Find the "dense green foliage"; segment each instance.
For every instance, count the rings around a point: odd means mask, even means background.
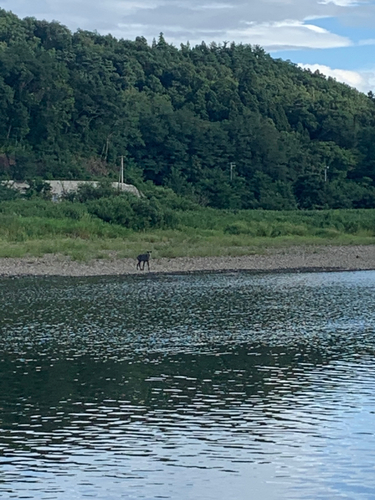
[[[367,96],[320,74],[303,71],[291,63],[273,59],[258,46],[227,44],[172,47],[161,35],[150,47],[143,37],[128,41],[84,31],[73,33],[57,22],[39,21],[33,18],[22,19],[0,9],[0,177],[16,179],[70,179],[117,178],[119,156],[123,154],[125,162],[125,180],[141,187],[144,181],[171,188],[174,192],[202,205],[231,209],[261,208],[274,210],[375,207],[375,104],[372,94]],[[130,202],[126,210],[118,206],[119,201],[94,200],[87,205],[92,214],[105,219],[105,214],[112,210],[111,219],[126,225],[126,211],[143,214],[144,202]],[[156,198],[146,209],[148,221],[162,226],[164,214],[155,214],[159,211]]]
[[[176,211],[180,206],[180,198],[172,190],[159,188],[159,196],[162,196],[162,202],[153,195],[154,189],[150,191],[148,195],[138,198],[131,194],[118,192],[107,183],[103,183],[96,188],[90,185],[81,185],[76,193],[71,193],[60,203],[53,202],[44,195],[42,196],[31,187],[23,196],[19,196],[12,200],[6,193],[15,191],[3,187],[1,191],[6,194],[0,204],[0,226],[5,225],[0,231],[7,233],[10,227],[9,223],[12,219],[17,224],[25,225],[25,218],[44,219],[43,226],[46,230],[45,234],[50,235],[55,233],[69,235],[71,230],[66,228],[66,224],[72,229],[72,235],[81,236],[76,231],[77,226],[85,226],[84,235],[89,238],[89,227],[93,227],[93,234],[108,237],[115,237],[126,234],[119,226],[136,231],[154,229],[172,229],[178,226],[178,219]],[[26,230],[25,237],[39,235],[32,226],[35,221]],[[118,233],[114,230],[109,228],[108,224],[117,226]],[[107,225],[98,224],[98,219]],[[72,220],[80,224],[70,224]],[[53,220],[62,222],[57,224]]]
[[[366,237],[372,241],[375,236],[375,209],[339,210],[298,210],[278,211],[218,209],[199,206],[174,193],[170,188],[156,188],[151,186],[146,196],[139,198],[127,193],[118,193],[108,185],[104,184],[96,188],[89,186],[81,186],[76,194],[70,195],[60,203],[55,203],[36,194],[23,196],[0,203],[0,240],[11,242],[57,237],[92,239],[97,237],[106,239],[127,238],[135,232],[146,231],[150,234],[156,230],[174,230],[192,238],[218,236],[237,245],[251,245],[254,238],[267,238],[290,237],[296,243],[304,238],[316,237],[326,239],[334,239],[342,235],[352,235],[358,237]]]

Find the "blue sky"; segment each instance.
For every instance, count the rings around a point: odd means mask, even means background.
[[[20,17],[32,16],[38,19],[57,20],[74,31],[78,28],[97,31],[103,34],[110,33],[119,38],[133,39],[137,36],[145,36],[150,42],[162,31],[168,42],[177,46],[188,41],[193,45],[203,40],[207,43],[214,42],[232,41],[260,45],[275,58],[288,59],[304,68],[317,69],[364,92],[375,91],[375,59],[373,55],[375,43],[375,0],[104,0],[0,0],[0,7],[11,11]]]

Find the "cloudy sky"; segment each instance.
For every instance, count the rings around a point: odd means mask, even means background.
[[[167,41],[177,46],[188,41],[193,45],[203,40],[207,43],[231,41],[260,45],[274,57],[291,60],[305,68],[317,69],[364,92],[375,91],[375,0],[101,0],[0,0],[0,7],[11,11],[20,17],[32,16],[38,19],[57,20],[74,31],[78,28],[97,31],[102,34],[110,33],[119,38],[133,39],[137,36],[145,36],[150,43],[162,31]]]

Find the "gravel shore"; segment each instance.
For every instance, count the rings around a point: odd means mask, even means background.
[[[368,246],[341,246],[291,247],[283,249],[270,249],[261,255],[252,255],[237,257],[226,257],[168,258],[152,259],[150,263],[150,271],[142,271],[136,270],[136,259],[98,259],[85,263],[74,261],[59,255],[47,255],[41,258],[6,258],[0,259],[0,276],[6,277],[23,276],[90,276],[173,273],[212,272],[237,271],[243,270],[250,271],[268,271],[283,272],[298,271],[302,272],[315,271],[370,270],[375,270],[375,245]]]

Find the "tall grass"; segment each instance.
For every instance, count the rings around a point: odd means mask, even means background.
[[[86,204],[65,202],[57,204],[43,200],[18,200],[0,203],[0,257],[40,256],[49,253],[62,253],[76,259],[107,258],[112,256],[132,257],[139,252],[150,249],[155,257],[238,255],[263,252],[265,248],[295,245],[350,244],[366,244],[375,243],[375,210],[289,211],[285,212],[267,211],[227,211],[204,208],[184,210],[179,209],[173,210],[173,218],[163,216],[153,218],[159,226],[136,231],[113,221],[108,222],[90,212]],[[172,228],[167,227],[170,219]]]
[[[179,217],[181,226],[191,227],[198,229],[222,230],[233,234],[240,233],[256,236],[264,236],[275,237],[283,235],[312,236],[325,229],[335,230],[340,233],[353,234],[363,231],[375,234],[375,209],[309,211],[286,211],[282,212],[259,210],[236,211],[218,210],[205,208],[200,210],[180,212]]]

